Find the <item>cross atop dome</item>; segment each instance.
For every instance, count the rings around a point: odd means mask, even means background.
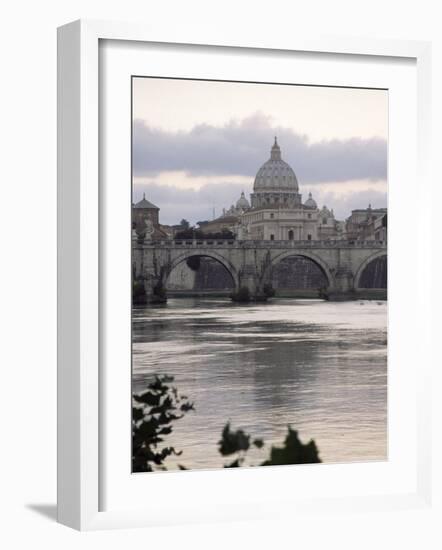
[[[281,151],[279,146],[277,142],[277,138],[275,135],[275,140],[273,145],[271,149],[271,160],[281,160]]]

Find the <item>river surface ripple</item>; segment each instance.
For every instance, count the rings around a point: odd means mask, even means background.
[[[298,431],[303,442],[313,438],[317,444],[323,463],[386,460],[387,456],[387,302],[361,301],[335,303],[315,300],[273,299],[270,304],[234,305],[227,299],[180,298],[170,300],[164,308],[135,308],[133,312],[133,391],[142,392],[155,373],[173,375],[179,392],[188,396],[196,408],[174,424],[174,431],[165,442],[184,452],[181,456],[168,458],[166,465],[171,470],[181,463],[188,468],[218,468],[227,462],[216,450],[223,426],[229,421],[234,429],[241,428],[254,437],[264,438],[265,448],[249,453],[248,463],[257,464],[268,456],[270,445],[282,443],[289,424]]]

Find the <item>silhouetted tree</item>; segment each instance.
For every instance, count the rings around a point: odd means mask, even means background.
[[[168,376],[156,376],[154,381],[148,385],[148,390],[143,393],[133,395],[132,420],[132,472],[151,472],[155,466],[162,467],[166,458],[171,455],[180,455],[182,451],[178,451],[173,447],[167,446],[160,448],[165,436],[173,432],[172,423],[180,419],[189,411],[195,408],[186,396],[180,395],[175,387],[169,385],[174,379]]]
[[[174,236],[174,238],[178,240],[183,239],[189,239],[198,238],[197,235],[198,231],[196,231],[192,229],[186,228],[188,229],[183,229],[176,232]]]
[[[165,437],[173,432],[172,424],[183,417],[187,412],[195,408],[185,395],[179,395],[177,389],[170,385],[175,378],[167,376],[156,376],[154,381],[148,385],[147,391],[133,396],[132,422],[133,453],[132,460],[133,472],[151,472],[155,469],[166,469],[164,463],[169,455],[181,455],[183,451],[178,451],[172,446],[163,446]],[[293,430],[288,425],[288,432],[282,447],[271,446],[269,458],[257,465],[266,466],[296,464],[317,463],[321,462],[315,442],[311,440],[305,445],[299,440],[297,431]],[[224,465],[225,468],[241,467],[244,463],[251,446],[260,449],[264,447],[264,441],[259,438],[252,439],[251,435],[246,433],[241,429],[233,431],[227,422],[222,432],[218,447],[220,454],[225,457],[233,457],[232,461]],[[180,469],[185,470],[186,466],[178,465]]]
[[[219,232],[204,232],[200,229],[190,228],[184,228],[186,229],[179,230],[174,234],[174,239],[179,240],[191,239],[206,240],[235,240],[235,235],[229,229],[224,229]]]
[[[285,439],[283,447],[276,447],[272,446],[270,453],[270,458],[262,463],[261,465],[266,466],[277,465],[298,464],[317,463],[321,462],[315,442],[311,440],[306,444],[304,444],[299,440],[297,431],[293,430],[288,425],[288,433]]]
[[[299,440],[297,432],[288,425],[288,433],[282,447],[272,447],[270,451],[270,457],[259,465],[263,466],[315,463],[321,463],[318,450],[314,441],[304,444]],[[230,427],[230,423],[227,423],[223,430],[221,440],[218,442],[220,455],[227,456],[236,455],[236,458],[224,468],[239,467],[244,463],[247,451],[251,448],[251,437],[242,430],[232,431]],[[262,439],[253,439],[252,445],[260,449],[265,445]]]
[[[243,430],[231,431],[230,427],[230,423],[227,423],[223,430],[221,439],[218,443],[219,447],[219,452],[224,456],[228,456],[234,454],[238,455],[233,462],[224,466],[225,468],[238,467],[242,465],[245,459],[245,454],[249,449],[251,436],[246,434]],[[251,444],[260,449],[263,445],[263,441],[260,439],[254,439]]]

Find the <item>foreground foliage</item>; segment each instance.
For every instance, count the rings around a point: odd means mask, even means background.
[[[174,240],[182,240],[187,239],[191,240],[195,239],[202,240],[235,240],[236,238],[235,234],[230,231],[231,230],[223,229],[218,232],[205,232],[200,229],[194,228],[185,228],[177,232],[174,236]]]
[[[167,446],[162,447],[165,436],[173,432],[172,423],[180,419],[189,411],[194,409],[193,405],[186,396],[179,395],[177,389],[169,384],[173,381],[173,377],[163,376],[156,376],[154,382],[148,385],[148,390],[141,394],[133,396],[132,419],[132,472],[153,472],[154,466],[161,467],[167,457],[173,454],[178,455],[182,453],[173,447]]]
[[[167,376],[156,376],[154,381],[148,385],[147,391],[133,396],[132,421],[132,472],[151,472],[157,469],[166,469],[164,464],[167,458],[172,455],[181,455],[183,452],[164,444],[165,437],[173,432],[173,423],[184,417],[186,413],[194,409],[194,404],[190,402],[187,396],[180,395],[177,390],[172,384],[175,378]],[[312,439],[306,444],[301,442],[296,431],[288,425],[288,431],[282,447],[271,446],[269,457],[257,465],[264,466],[315,463],[321,462],[316,444]],[[254,438],[240,429],[233,432],[228,422],[222,431],[221,438],[218,444],[218,451],[224,457],[230,457],[231,461],[224,465],[225,468],[239,467],[245,464],[248,452],[251,448],[262,449],[265,442],[259,438]],[[185,466],[179,465],[180,469],[186,470]]]
[[[321,462],[316,444],[313,440],[304,445],[299,439],[297,431],[288,426],[288,432],[282,447],[271,446],[269,458],[257,465],[266,466],[296,464],[318,463]],[[246,454],[249,449],[254,446],[260,449],[265,445],[262,439],[255,439],[251,441],[251,436],[245,433],[243,430],[231,431],[229,422],[224,428],[222,433],[222,437],[218,444],[220,453],[224,456],[236,455],[235,459],[230,463],[223,466],[227,468],[242,466],[246,458]]]

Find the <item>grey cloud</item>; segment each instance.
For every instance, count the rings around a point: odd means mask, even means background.
[[[301,184],[306,183],[342,182],[352,180],[385,180],[387,176],[387,141],[381,138],[364,139],[357,137],[344,140],[337,139],[311,143],[306,135],[301,135],[288,128],[272,126],[270,119],[258,113],[241,121],[233,120],[221,128],[202,123],[189,131],[170,132],[150,127],[142,120],[135,120],[133,128],[133,167],[135,176],[152,176],[165,171],[183,171],[192,176],[211,175],[224,176],[245,175],[253,179],[258,169],[268,158],[274,135],[277,135],[284,159],[293,167]]]

